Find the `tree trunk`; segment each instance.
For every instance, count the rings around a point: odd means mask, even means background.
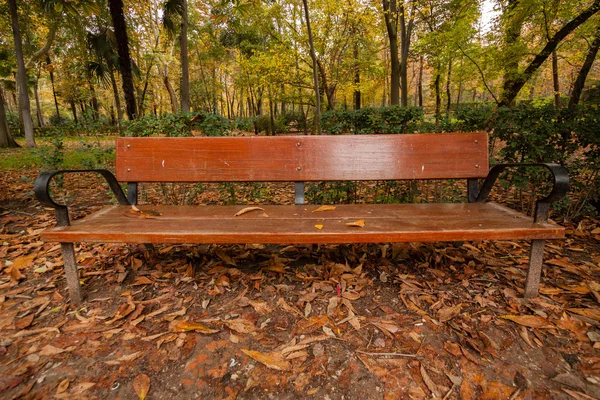
[[[131,61],[129,50],[129,46],[123,9],[123,0],[108,0],[116,40],[119,59],[119,63],[122,81],[122,86],[125,98],[127,114],[130,120],[135,119],[137,114],[132,72]]]
[[[95,121],[99,119],[100,112],[99,111],[99,104],[97,96],[93,85],[91,81],[89,79],[88,83],[91,95],[91,104],[93,111],[93,118]]]
[[[27,147],[31,148],[36,147],[34,136],[33,124],[31,114],[29,98],[27,88],[27,79],[23,56],[22,41],[17,12],[16,0],[8,0],[10,14],[12,27],[13,37],[15,45],[15,53],[17,64],[17,83],[19,91],[19,106],[23,119],[23,130],[26,140]]]
[[[361,107],[361,102],[360,79],[360,75],[359,52],[359,48],[356,39],[354,43],[353,55],[355,64],[354,67],[354,84],[355,88],[353,93],[354,107],[355,110],[359,110]]]
[[[446,115],[449,116],[450,112],[451,104],[452,100],[451,95],[451,83],[452,63],[452,59],[450,59],[448,64],[448,68],[446,86],[446,94],[447,98],[446,111]]]
[[[587,76],[597,55],[598,51],[600,47],[600,26],[599,24],[596,30],[594,39],[589,49],[587,54],[583,65],[579,72],[574,84],[572,92],[570,98],[568,106],[571,107],[578,105],[580,100]]]
[[[505,77],[502,99],[499,103],[500,106],[507,106],[512,104],[520,91],[525,84],[551,54],[563,39],[600,10],[600,0],[595,0],[593,4],[582,12],[577,16],[566,24],[549,40],[545,46],[533,59],[526,68],[524,72],[515,76]]]
[[[73,116],[75,123],[78,123],[78,120],[76,106],[74,100],[70,100],[69,102],[70,106]]]
[[[423,106],[423,70],[424,58],[422,54],[419,59],[419,63],[418,84],[418,106],[422,108]]]
[[[46,58],[46,62],[49,70],[49,74],[51,82],[53,97],[55,105],[56,110],[57,120],[60,121],[61,119],[57,97],[55,87],[55,82],[53,70],[53,66],[50,58],[47,54]]]
[[[181,101],[181,110],[185,112],[190,112],[190,87],[189,78],[188,45],[188,40],[187,33],[188,23],[187,0],[181,0],[182,4],[182,9],[180,39],[180,52],[181,74],[182,72],[180,93]]]
[[[170,98],[171,104],[171,108],[173,113],[177,113],[178,109],[178,103],[177,99],[176,94],[170,82],[168,75],[165,73],[163,77],[163,81],[164,83]]]
[[[403,3],[399,8],[400,36],[401,47],[399,71],[401,82],[401,104],[404,108],[408,106],[408,63],[409,51],[412,31],[413,21],[411,18],[406,24],[405,9]]]
[[[44,125],[44,121],[42,112],[41,107],[38,90],[39,81],[39,77],[36,77],[36,79],[34,83],[34,95],[36,107],[36,113],[38,125],[41,129]]]
[[[123,119],[123,113],[118,89],[115,77],[112,68],[109,68],[109,76],[111,81],[111,85],[113,90],[114,96],[115,106],[117,110],[117,125],[119,125],[121,120]]]
[[[10,130],[7,119],[5,107],[5,102],[3,90],[0,84],[0,148],[13,148],[20,147],[14,140],[11,135]]]
[[[321,110],[319,84],[317,67],[317,60],[315,52],[309,15],[307,0],[303,0],[303,5],[305,13],[305,17],[310,48],[310,53],[313,65],[313,82],[315,94],[315,123],[317,130],[317,134],[321,135],[320,116]]]
[[[390,63],[391,67],[390,80],[390,101],[392,105],[398,105],[400,102],[400,66],[398,48],[397,18],[398,12],[396,4],[396,0],[383,0],[382,3],[383,4],[384,18],[390,46]]]
[[[441,77],[439,71],[436,75],[434,86],[435,86],[435,94],[436,98],[435,109],[435,124],[437,128],[439,124],[441,105],[440,82]]]
[[[555,106],[558,110],[561,106],[561,100],[560,89],[558,69],[558,59],[556,49],[552,53],[552,75],[553,79],[554,99]]]

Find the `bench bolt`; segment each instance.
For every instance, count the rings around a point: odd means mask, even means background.
[[[301,171],[303,169],[301,168],[303,167],[300,166],[296,167],[297,172],[298,171]]]

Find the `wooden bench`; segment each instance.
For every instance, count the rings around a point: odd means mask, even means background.
[[[564,237],[564,228],[546,222],[550,203],[566,194],[569,184],[566,170],[558,164],[527,164],[550,169],[555,183],[550,194],[537,202],[534,218],[486,200],[499,174],[510,165],[496,165],[488,171],[488,137],[486,133],[464,134],[430,134],[327,136],[154,138],[118,138],[116,144],[116,177],[107,170],[41,172],[35,183],[35,194],[42,204],[55,208],[58,227],[46,230],[42,235],[43,240],[61,242],[66,276],[72,304],[78,304],[82,299],[73,242],[171,243],[190,244],[260,243],[265,244],[305,244],[373,242],[415,242],[532,239],[529,268],[524,293],[525,297],[537,297],[542,265],[544,240]],[[131,205],[137,203],[139,182],[295,182],[295,205],[263,206],[264,210],[235,216],[245,206],[138,206],[142,211],[151,209],[160,214],[152,218],[130,218]],[[423,179],[467,179],[467,204],[375,204],[337,205],[335,210],[315,213],[318,205],[304,205],[304,181],[422,180]],[[105,178],[119,203],[105,208],[81,220],[70,223],[67,207],[53,201],[49,193],[49,185],[53,177],[68,172],[97,172]],[[364,227],[352,227],[345,224],[364,219]],[[118,182],[127,182],[127,197],[122,190]]]

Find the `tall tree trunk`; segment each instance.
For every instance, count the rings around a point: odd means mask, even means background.
[[[23,56],[22,41],[17,12],[16,0],[8,0],[9,10],[11,18],[12,29],[15,48],[15,52],[17,63],[17,83],[19,90],[19,106],[23,119],[23,129],[26,140],[26,146],[30,148],[36,147],[34,136],[33,124],[31,114],[29,98],[27,88],[27,79]]]
[[[408,61],[411,38],[413,23],[413,19],[410,19],[407,24],[405,14],[405,8],[403,2],[399,8],[400,38],[401,47],[399,71],[401,82],[401,104],[404,108],[408,106],[408,94],[409,90],[408,85]]]
[[[518,42],[521,36],[522,27],[524,23],[524,12],[518,13],[518,7],[521,0],[508,0],[504,17],[506,25],[504,35],[504,48],[502,52],[504,74],[503,77],[503,93],[508,93],[511,82],[518,78],[519,70],[519,62],[521,55],[517,54],[519,50]],[[515,95],[507,105],[512,105]]]
[[[5,105],[5,100],[3,90],[0,84],[0,148],[11,148],[20,147],[14,140],[11,134],[6,114]]]
[[[38,90],[39,81],[39,77],[36,77],[36,79],[34,83],[34,95],[36,107],[36,113],[38,125],[40,128],[44,127],[44,121],[42,112],[41,107]]]
[[[450,59],[448,64],[448,68],[446,86],[446,94],[447,98],[446,111],[446,115],[449,116],[450,112],[451,104],[452,100],[451,95],[451,81],[452,65],[453,61],[454,60]]]
[[[311,27],[310,22],[307,0],[303,0],[303,4],[307,29],[308,37],[309,37],[310,53],[313,65],[313,82],[315,94],[315,123],[317,130],[317,134],[321,134],[320,116],[321,112],[320,96],[318,74],[317,68],[318,68]]]
[[[122,86],[125,98],[127,114],[130,120],[135,119],[137,114],[134,88],[130,54],[125,19],[123,11],[123,0],[108,0],[116,40],[119,59],[119,63],[122,81]]]
[[[436,98],[435,107],[435,124],[437,128],[439,125],[441,106],[440,81],[441,77],[439,72],[437,72],[434,84],[435,90],[435,100]]]
[[[188,45],[188,40],[187,33],[188,23],[187,0],[181,0],[182,4],[182,9],[180,39],[180,52],[181,74],[182,72],[180,94],[181,100],[181,110],[185,112],[190,112],[190,85],[189,78]]]
[[[110,68],[109,71],[109,75],[111,82],[112,90],[113,88],[115,106],[117,110],[117,125],[120,125],[120,122],[123,118],[123,112],[120,100],[120,97],[115,77],[112,68]]]
[[[390,63],[391,67],[390,78],[390,101],[392,105],[398,105],[400,102],[400,65],[398,49],[398,39],[397,24],[398,12],[396,2],[396,0],[382,0],[384,14],[384,18],[390,46]]]
[[[578,15],[566,24],[550,39],[542,50],[536,55],[523,72],[505,79],[503,87],[503,94],[499,105],[504,106],[512,104],[520,91],[525,84],[551,54],[563,39],[600,10],[600,0],[595,0],[592,5],[584,10]]]
[[[422,54],[419,59],[419,63],[418,84],[418,106],[422,108],[423,106],[423,70],[424,58]]]
[[[177,113],[178,109],[178,103],[175,91],[172,86],[170,82],[168,74],[165,73],[163,77],[163,81],[164,83],[170,98],[171,104],[171,108],[173,113]]]
[[[46,57],[46,61],[49,71],[49,75],[50,77],[52,90],[56,111],[57,120],[60,121],[61,117],[59,109],[55,87],[55,82],[53,70],[53,66],[50,58],[48,54]]]
[[[554,99],[555,106],[557,109],[561,107],[561,99],[560,88],[558,68],[558,59],[556,49],[552,53],[552,75],[553,79]]]
[[[69,102],[70,106],[73,116],[75,123],[78,123],[78,119],[76,107],[74,100],[70,100]]]
[[[568,107],[573,107],[579,104],[579,103],[586,79],[590,70],[599,50],[600,46],[600,23],[596,29],[596,30],[594,39],[586,55],[585,61],[580,70],[574,84],[573,89],[570,96]]]
[[[91,104],[93,111],[93,118],[95,121],[99,119],[99,113],[100,115],[99,108],[99,104],[97,96],[93,85],[91,81],[92,80],[88,80],[88,83],[91,95]]]
[[[353,53],[354,61],[355,65],[354,66],[354,83],[355,89],[353,95],[354,99],[354,109],[358,111],[361,107],[361,102],[360,79],[360,74],[359,51],[359,47],[357,42],[355,39]]]

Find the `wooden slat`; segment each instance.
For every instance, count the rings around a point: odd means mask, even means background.
[[[532,219],[495,203],[470,203],[466,204],[342,205],[338,205],[334,211],[312,212],[318,206],[264,206],[264,211],[254,211],[237,217],[233,216],[244,206],[140,206],[141,210],[152,210],[162,215],[152,219],[131,217],[130,207],[110,206],[82,220],[74,222],[72,226],[49,229],[42,234],[43,240],[63,242],[83,241],[90,242],[169,243],[264,243],[289,244],[314,243],[383,242],[540,239],[551,239],[564,237],[564,227],[548,224],[534,224]],[[363,218],[366,225],[362,228],[352,228],[344,224]],[[316,229],[315,224],[323,224],[323,230]]]
[[[312,136],[164,138],[117,138],[117,177],[119,181],[138,182],[155,182],[290,181],[358,180],[485,178],[488,170],[488,152],[487,133],[466,133],[462,134],[414,134],[380,135]]]

